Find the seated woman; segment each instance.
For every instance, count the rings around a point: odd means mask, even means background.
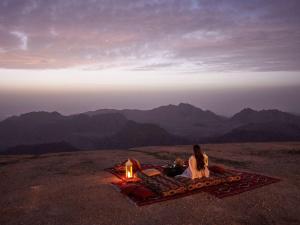
[[[192,179],[205,177],[209,177],[208,160],[208,158],[206,154],[202,152],[199,145],[194,145],[193,147],[194,153],[189,159],[189,165],[187,169],[179,176],[182,176],[187,177]]]

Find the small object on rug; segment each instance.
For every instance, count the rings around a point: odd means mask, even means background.
[[[141,171],[143,173],[147,175],[148,176],[154,176],[159,175],[162,173],[160,171],[154,168],[148,168],[150,169],[145,169]]]
[[[164,168],[164,174],[165,174],[170,177],[174,177],[178,175],[180,175],[184,172],[187,167],[179,166],[171,166],[173,167],[168,167]]]
[[[226,169],[222,166],[214,165],[215,166],[210,166],[208,167],[211,172],[213,172],[217,173],[222,174],[226,173]]]
[[[123,182],[122,182],[118,184],[121,193],[131,198],[132,200],[137,201],[145,201],[150,198],[152,198],[156,196],[151,190],[144,186],[138,183],[130,183],[130,184]]]
[[[178,157],[177,157],[174,162],[174,165],[180,167],[186,166],[185,165],[185,161],[182,159]]]

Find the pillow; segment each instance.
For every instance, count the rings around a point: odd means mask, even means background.
[[[130,159],[133,165],[133,172],[135,172],[141,170],[141,165],[139,161],[139,160],[131,158]]]
[[[123,184],[119,186],[119,187],[121,191],[121,193],[128,195],[129,194],[135,190],[138,186],[138,184],[130,183],[123,183]]]
[[[161,173],[159,170],[152,168],[148,169],[145,169],[141,171],[145,174],[145,175],[150,176],[160,175]]]
[[[226,170],[223,166],[219,166],[215,165],[214,166],[210,166],[208,167],[210,171],[217,173],[223,174],[227,171]]]
[[[134,198],[135,199],[139,200],[143,200],[156,196],[151,190],[146,187],[139,184],[129,184],[121,187],[121,193],[125,194],[126,195]]]
[[[139,186],[136,190],[129,195],[133,197],[136,199],[141,200],[145,200],[156,196],[156,194],[146,187],[144,186]]]

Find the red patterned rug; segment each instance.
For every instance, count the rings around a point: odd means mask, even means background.
[[[280,181],[280,179],[253,173],[238,171],[234,171],[241,173],[241,180],[233,182],[228,182],[213,186],[205,187],[191,191],[189,191],[171,196],[165,197],[159,195],[149,189],[139,182],[131,183],[126,182],[123,175],[117,171],[112,168],[104,169],[122,179],[118,182],[112,183],[117,189],[119,191],[130,199],[134,203],[139,206],[147,205],[163,201],[180,198],[201,192],[205,192],[213,195],[218,198],[222,198],[231,196],[235,195],[261,187],[267,185]],[[162,170],[161,166],[146,165],[142,165],[142,169],[150,168],[154,168]]]

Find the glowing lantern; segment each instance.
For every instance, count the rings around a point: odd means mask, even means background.
[[[208,156],[204,153],[203,152],[204,162],[205,166],[208,166]]]
[[[133,164],[129,158],[125,165],[126,171],[126,178],[133,178]]]

